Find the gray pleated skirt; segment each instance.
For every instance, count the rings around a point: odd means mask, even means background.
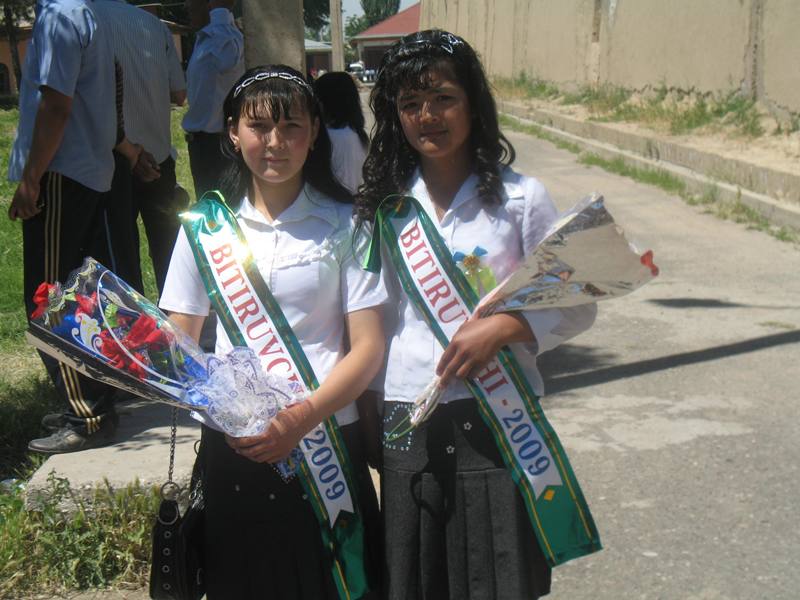
[[[405,428],[409,404],[386,401],[384,409],[384,453],[381,492],[385,534],[385,596],[391,600],[534,600],[550,592],[551,571],[538,544],[521,496],[504,464],[490,432],[480,416],[475,399],[464,399],[439,406],[426,423],[396,440],[386,439],[388,432],[401,433]]]

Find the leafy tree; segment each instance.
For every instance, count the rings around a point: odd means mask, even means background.
[[[368,24],[367,27],[374,25],[397,13],[399,9],[400,0],[360,0],[361,6],[364,12],[364,16]]]
[[[22,80],[20,56],[18,50],[18,40],[17,31],[20,20],[32,20],[33,16],[34,0],[5,0],[3,4],[3,17],[5,33],[9,43],[12,61],[12,66],[18,88]]]
[[[361,6],[364,14],[358,16],[354,15],[347,18],[345,25],[345,38],[350,39],[370,27],[397,13],[399,9],[400,0],[361,0]]]
[[[318,39],[320,33],[323,28],[328,25],[330,12],[329,7],[329,0],[303,0],[304,25],[307,29],[315,32],[314,39]]]
[[[350,39],[365,30],[370,26],[368,21],[365,15],[351,15],[346,20],[344,31],[345,38]]]

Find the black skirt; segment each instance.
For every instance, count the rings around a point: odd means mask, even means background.
[[[386,541],[384,586],[389,600],[533,600],[550,592],[551,571],[538,544],[521,496],[504,464],[490,432],[479,414],[476,400],[468,399],[439,405],[426,423],[395,441],[385,440],[381,492]],[[384,408],[384,434],[403,431],[410,404],[386,401]]]
[[[332,577],[329,554],[323,545],[318,522],[301,484],[297,478],[285,483],[271,465],[255,463],[236,454],[226,443],[223,434],[203,426],[198,466],[202,466],[205,504],[205,553],[207,600],[340,600]],[[364,457],[357,423],[340,428],[354,468],[359,506],[364,520],[365,540],[365,557],[368,579],[372,589],[378,589],[381,564],[381,543],[380,520],[376,496]]]

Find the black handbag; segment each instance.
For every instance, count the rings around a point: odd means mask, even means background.
[[[199,600],[205,593],[203,574],[203,552],[204,504],[202,484],[202,469],[198,469],[199,458],[195,465],[192,479],[189,503],[185,513],[181,516],[178,500],[181,488],[172,481],[178,408],[174,408],[173,413],[168,480],[161,488],[161,501],[157,517],[153,527],[150,584],[149,593],[152,600]]]

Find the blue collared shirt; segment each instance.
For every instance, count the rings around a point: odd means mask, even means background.
[[[9,163],[8,178],[13,181],[20,181],[31,145],[35,119],[41,96],[40,87],[45,86],[72,98],[72,107],[62,141],[47,170],[59,173],[95,191],[102,192],[110,190],[114,167],[112,152],[116,139],[115,84],[114,54],[105,31],[98,25],[90,3],[83,0],[39,0],[36,5],[36,17],[23,68],[19,102],[20,112],[19,124]]]
[[[183,129],[188,132],[197,132],[220,133],[224,128],[222,107],[225,97],[238,79],[244,72],[244,46],[242,33],[235,26],[232,13],[228,9],[221,8],[210,11],[210,23],[197,33],[196,42],[187,69],[187,93],[189,108],[182,122]]]
[[[170,92],[183,90],[187,87],[170,30],[157,17],[122,0],[95,0],[93,7],[101,27],[109,34],[116,58],[123,68],[124,94],[123,108],[126,136],[131,142],[140,144],[161,164],[172,152],[170,129]]]

